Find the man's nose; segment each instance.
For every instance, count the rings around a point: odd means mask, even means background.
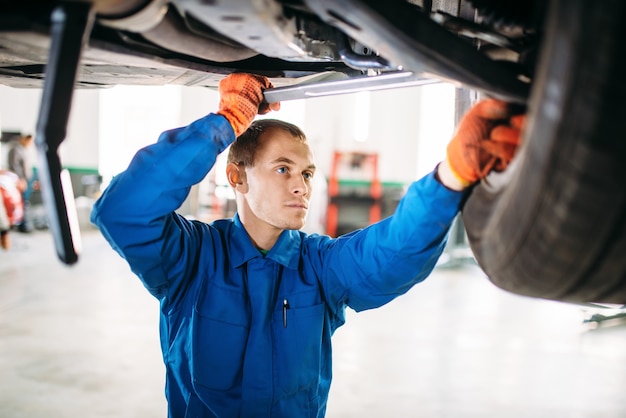
[[[309,191],[309,187],[305,179],[301,176],[294,180],[293,191],[294,193],[298,194],[307,195]]]

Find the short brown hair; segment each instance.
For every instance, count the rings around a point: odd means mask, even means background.
[[[297,140],[302,143],[306,143],[307,139],[303,131],[298,126],[281,120],[273,119],[261,119],[253,122],[248,129],[241,134],[232,144],[228,154],[227,163],[236,163],[245,166],[254,166],[254,161],[255,153],[258,147],[260,135],[268,129],[274,128],[281,129],[291,134]]]

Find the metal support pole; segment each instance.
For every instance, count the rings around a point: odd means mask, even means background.
[[[80,250],[80,234],[72,188],[68,172],[62,168],[57,149],[65,138],[72,97],[79,66],[82,48],[86,42],[93,23],[93,16],[91,2],[69,2],[61,4],[53,10],[51,17],[51,42],[36,132],[35,140],[40,166],[40,181],[43,200],[50,229],[52,233],[57,253],[61,261],[66,264],[72,264],[77,261]]]

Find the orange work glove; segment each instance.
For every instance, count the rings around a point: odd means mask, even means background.
[[[263,99],[263,90],[273,87],[271,83],[266,77],[257,75],[242,73],[233,73],[221,80],[219,84],[219,90],[220,96],[219,109],[217,113],[223,115],[229,122],[233,128],[237,137],[247,129],[257,114],[263,114],[267,113],[271,110],[279,110],[281,103],[262,103]]]
[[[456,177],[466,186],[470,185],[487,176],[492,170],[503,171],[512,160],[521,139],[521,131],[525,121],[525,115],[513,115],[513,107],[505,102],[493,99],[487,99],[476,104],[464,115],[460,122],[455,135],[447,146],[447,157],[449,165]]]

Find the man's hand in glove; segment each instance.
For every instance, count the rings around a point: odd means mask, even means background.
[[[263,90],[273,87],[271,83],[266,77],[257,75],[242,73],[233,73],[221,80],[219,84],[219,92],[220,96],[219,109],[217,113],[223,115],[229,122],[233,128],[237,137],[243,133],[250,125],[257,114],[264,114],[272,110],[278,111],[280,107],[280,103],[263,103]]]
[[[493,99],[487,99],[476,104],[464,115],[460,122],[455,135],[447,146],[447,159],[441,163],[438,170],[439,177],[443,184],[452,189],[461,190],[475,183],[486,176],[492,171],[503,171],[512,160],[521,140],[521,131],[525,122],[525,115],[514,114],[514,108],[506,102]]]

